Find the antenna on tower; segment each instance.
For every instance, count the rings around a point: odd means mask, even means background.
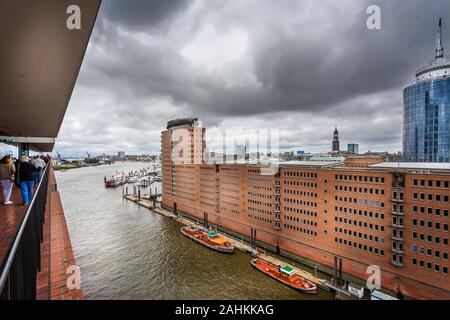
[[[436,59],[443,58],[444,56],[444,52],[442,36],[442,18],[439,18],[439,25],[437,39],[436,51],[436,55],[435,57]]]

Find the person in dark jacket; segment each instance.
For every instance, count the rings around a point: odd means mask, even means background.
[[[20,182],[21,195],[24,205],[29,205],[32,199],[33,195],[33,187],[35,179],[35,168],[33,164],[29,160],[28,156],[21,156],[18,170],[18,175]]]

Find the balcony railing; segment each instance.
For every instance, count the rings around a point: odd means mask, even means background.
[[[403,255],[406,253],[402,250],[397,248],[398,249],[394,248],[391,248],[391,252],[401,255]]]
[[[40,183],[30,204],[23,220],[14,238],[0,267],[0,300],[36,300],[36,279],[41,267],[41,244],[43,240],[43,228],[45,216],[45,210],[47,195],[50,163],[45,170]]]
[[[400,262],[392,260],[391,259],[391,264],[397,267],[401,267],[402,269],[404,266],[404,264]]]

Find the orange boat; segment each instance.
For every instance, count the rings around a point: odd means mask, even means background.
[[[181,228],[182,234],[191,239],[213,250],[225,253],[233,253],[235,247],[231,243],[227,241],[215,231],[210,231],[208,232],[196,227],[187,226]]]
[[[288,266],[277,266],[269,262],[262,259],[257,258],[252,260],[251,263],[255,268],[269,276],[293,288],[302,292],[311,293],[317,293],[317,288],[315,284],[303,278],[296,274],[295,270]]]

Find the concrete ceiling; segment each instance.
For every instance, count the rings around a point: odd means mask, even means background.
[[[0,0],[0,135],[22,137],[35,137],[56,138],[61,125],[82,63],[101,2],[101,0]],[[72,5],[78,5],[81,10],[81,30],[68,30],[66,22],[71,15],[67,13],[67,8]],[[32,143],[31,148],[37,151],[50,152],[53,148],[53,143]]]

